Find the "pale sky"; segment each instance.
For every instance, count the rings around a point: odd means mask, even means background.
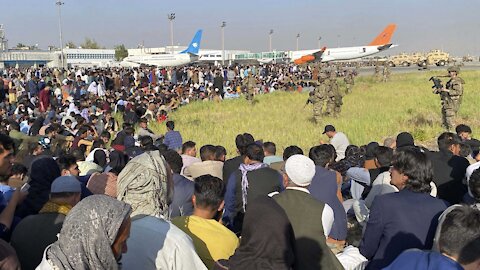
[[[78,45],[87,37],[95,39],[100,45],[110,48],[118,44],[125,44],[127,48],[133,48],[142,43],[147,47],[158,47],[170,44],[170,29],[167,14],[174,12],[176,16],[174,23],[174,44],[187,45],[197,29],[204,29],[202,48],[221,49],[221,22],[225,21],[227,25],[225,29],[225,49],[244,49],[256,52],[268,50],[268,32],[273,28],[272,47],[277,50],[294,50],[296,46],[296,34],[300,33],[300,49],[314,49],[318,47],[318,38],[321,37],[321,45],[329,47],[363,45],[367,44],[390,23],[397,23],[397,30],[391,41],[400,46],[389,51],[390,55],[403,52],[425,51],[436,48],[443,49],[457,56],[470,55],[480,55],[480,21],[478,17],[480,10],[480,0],[474,0],[337,0],[253,0],[233,1],[229,0],[181,1],[149,0],[63,0],[62,19],[64,42],[71,41]],[[0,23],[4,25],[10,48],[21,42],[28,45],[39,44],[40,48],[46,49],[48,45],[59,45],[57,0],[0,0],[2,11]]]

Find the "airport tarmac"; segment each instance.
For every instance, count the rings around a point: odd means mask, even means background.
[[[419,67],[415,65],[416,66],[402,67],[394,67],[390,68],[391,72],[394,73],[410,73],[418,71],[422,72],[425,71],[440,71],[444,70],[445,72],[448,67],[449,66],[429,66],[428,69],[424,69]],[[480,62],[466,62],[468,63],[463,63],[463,66],[459,66],[461,70],[480,70]],[[363,75],[374,74],[374,67],[364,67],[359,69],[359,75]]]

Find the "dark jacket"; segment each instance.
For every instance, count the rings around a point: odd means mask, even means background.
[[[365,232],[359,248],[361,254],[371,261],[365,269],[380,269],[389,265],[401,253],[410,248],[431,249],[433,244],[433,240],[438,222],[438,217],[447,207],[449,203],[433,197],[426,193],[417,193],[403,188],[400,192],[387,194],[376,197],[373,202]]]
[[[225,205],[224,222],[233,232],[240,233],[242,228],[244,213],[243,209],[242,186],[241,187],[242,179],[241,171],[239,170],[232,174],[228,180],[225,197]],[[247,172],[248,185],[247,194],[247,203],[255,199],[260,196],[265,196],[273,192],[279,192],[283,190],[283,184],[282,177],[276,170],[267,167]]]
[[[239,169],[240,163],[241,165],[243,161],[243,157],[241,156],[237,156],[224,162],[223,171],[223,178],[226,182],[228,180],[231,174]]]
[[[327,246],[324,234],[322,220],[322,216],[325,204],[317,200],[307,193],[302,191],[288,189],[272,198],[284,209],[292,225],[295,237],[295,265],[294,269],[310,270],[331,269],[343,269],[339,261]]]
[[[427,156],[432,162],[434,173],[434,182],[437,187],[437,197],[447,201],[451,204],[455,204],[460,202],[467,191],[466,187],[463,183],[463,179],[466,173],[466,169],[469,165],[468,160],[462,157],[453,155],[452,151],[445,150],[441,150],[438,152],[427,152]]]
[[[19,260],[23,269],[27,270],[34,269],[39,265],[42,260],[44,250],[49,245],[56,241],[58,232],[59,234],[66,216],[58,213],[43,213],[36,215],[28,216],[19,223],[13,232],[11,240],[11,244],[15,249]]]
[[[329,236],[334,239],[339,240],[345,240],[347,236],[347,223],[346,214],[344,208],[342,204],[339,200],[337,196],[337,190],[336,173],[320,166],[316,166],[316,172],[311,184],[308,189],[313,197],[319,201],[327,204],[333,209],[334,215],[334,222]]]
[[[457,262],[445,256],[440,253],[432,251],[425,251],[414,249],[403,252],[392,264],[383,270],[402,270],[406,269],[413,270],[463,270],[464,268]]]
[[[193,213],[193,209],[192,196],[194,193],[194,182],[188,179],[181,175],[177,174],[173,174],[174,190],[173,201],[169,207],[170,213],[171,218],[179,216],[188,216]]]

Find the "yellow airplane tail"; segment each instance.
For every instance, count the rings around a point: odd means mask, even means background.
[[[389,44],[392,36],[396,29],[396,24],[389,24],[370,44],[367,45],[371,46],[375,46]]]

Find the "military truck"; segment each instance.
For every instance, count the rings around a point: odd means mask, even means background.
[[[443,50],[434,49],[427,53],[424,59],[422,59],[418,62],[418,66],[424,66],[431,65],[444,66],[449,63],[453,61],[452,60],[447,52],[441,51]]]
[[[410,55],[409,55],[405,53],[403,53],[396,55],[392,56],[387,60],[387,64],[391,67],[395,67],[400,66],[407,67],[411,65],[412,63]]]

